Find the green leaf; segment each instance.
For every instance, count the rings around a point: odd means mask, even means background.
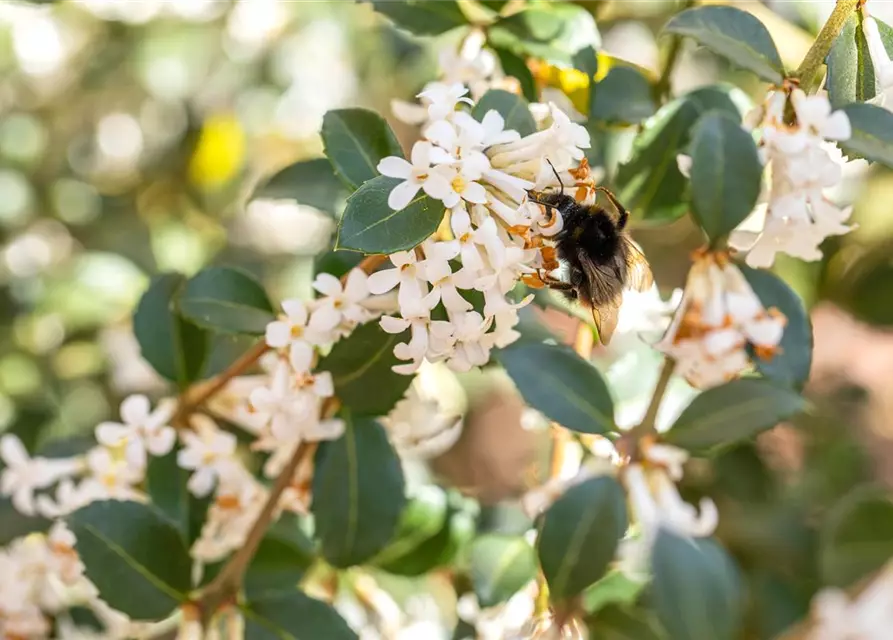
[[[164,517],[152,507],[141,503],[110,500],[93,503],[68,516],[68,524],[77,539],[76,550],[85,567],[86,575],[96,586],[102,599],[112,607],[135,619],[155,621],[167,617],[186,597],[191,585],[190,576],[192,562],[178,530]]]
[[[893,503],[888,492],[878,487],[859,487],[850,493],[834,506],[823,523],[820,536],[820,563],[822,576],[826,583],[840,587],[850,586],[880,568],[893,557]]]
[[[427,196],[422,191],[403,209],[395,211],[388,206],[388,197],[393,188],[400,183],[399,179],[379,176],[362,185],[348,200],[347,205],[339,225],[336,247],[369,253],[389,253],[412,249],[436,231],[444,216],[445,209],[442,203]]]
[[[9,498],[0,497],[0,546],[5,546],[17,538],[36,532],[46,532],[53,522],[38,516],[27,516],[21,513],[14,508]]]
[[[691,147],[691,182],[693,213],[699,225],[711,240],[715,241],[727,235],[751,213],[760,194],[763,168],[751,135],[723,112],[705,114],[695,126]]]
[[[588,46],[598,49],[600,43],[600,37],[593,17],[585,8],[571,4],[555,3],[544,3],[528,7],[496,21],[489,28],[489,42],[496,47],[508,49],[521,56],[540,58],[554,63],[573,64],[574,54]]]
[[[764,360],[751,352],[752,359],[758,370],[763,376],[787,385],[792,388],[800,390],[807,381],[811,367],[813,347],[813,334],[810,320],[802,300],[785,282],[771,272],[740,265],[741,271],[766,309],[777,308],[787,319],[779,350],[771,360]]]
[[[403,152],[394,134],[385,120],[375,112],[366,109],[353,108],[328,111],[324,117],[321,133],[326,155],[337,173],[352,190],[379,175],[376,167],[381,159],[390,156],[403,157]]]
[[[753,436],[802,411],[805,407],[805,400],[794,391],[767,380],[743,378],[707,390],[695,397],[682,413],[664,437],[667,442],[698,453],[705,453]]]
[[[658,534],[652,553],[652,579],[653,601],[659,619],[673,640],[730,640],[739,636],[742,610],[742,590],[737,569],[728,555],[714,540],[706,538],[696,539],[679,536],[663,528]]]
[[[186,281],[185,277],[176,273],[167,273],[156,276],[140,300],[133,318],[133,330],[140,347],[142,355],[160,375],[183,386],[199,379],[207,354],[209,337],[206,332],[185,319],[178,309],[178,297]]]
[[[338,440],[327,442],[320,446],[313,481],[313,499],[312,509],[316,526],[316,535],[321,541],[323,557],[333,566],[343,568],[364,563],[384,548],[393,537],[406,501],[404,494],[404,479],[400,461],[392,447],[382,426],[372,419],[347,417],[345,432]]]
[[[440,34],[460,26],[467,25],[468,21],[455,0],[438,0],[433,2],[429,0],[372,0],[372,4],[377,12],[384,14],[398,26],[418,35],[435,35]]]
[[[516,78],[520,83],[522,94],[528,101],[533,102],[538,101],[538,93],[533,76],[524,59],[520,56],[507,49],[495,47],[492,49],[499,59],[501,67],[506,75]]]
[[[631,67],[615,66],[610,70],[605,78],[594,85],[594,99],[590,100],[590,118],[612,124],[637,124],[654,115],[656,108],[649,82],[641,72]]]
[[[707,6],[688,9],[674,16],[664,28],[665,32],[692,38],[715,53],[726,58],[735,65],[754,72],[765,81],[778,84],[784,79],[784,68],[776,47],[766,27],[751,13],[729,6]]]
[[[602,476],[588,479],[566,491],[545,513],[537,540],[538,557],[553,600],[563,601],[574,597],[603,577],[609,564],[614,558],[619,543],[628,525],[625,493],[614,478]]]
[[[421,487],[409,501],[402,513],[395,535],[386,547],[372,559],[371,563],[391,573],[402,575],[417,575],[430,569],[439,559],[439,552],[435,549],[433,557],[423,558],[418,557],[420,549],[446,529],[448,530],[450,513],[446,493],[438,487],[425,485]],[[419,564],[428,566],[418,572]]]
[[[336,394],[343,405],[356,415],[367,415],[378,416],[387,414],[402,397],[412,380],[412,376],[403,375],[393,372],[392,366],[402,363],[392,354],[395,344],[409,340],[407,334],[389,334],[383,330],[378,322],[370,322],[359,326],[346,338],[337,342],[329,354],[321,360],[317,369],[331,372]]]
[[[600,640],[665,640],[666,636],[652,612],[639,608],[611,606],[599,611],[589,623],[590,638]]]
[[[353,640],[358,640],[358,636],[353,632],[345,621],[330,605],[310,597],[296,589],[267,594],[249,601],[243,608],[246,620],[245,637],[254,640]]]
[[[849,117],[852,128],[852,138],[838,143],[842,150],[851,158],[864,158],[870,161],[879,162],[889,167],[893,167],[893,113],[876,105],[861,103],[855,103],[844,106],[842,110]]]
[[[389,573],[402,576],[416,577],[428,573],[436,568],[449,565],[473,537],[475,527],[471,514],[450,503],[442,527],[432,536],[411,549],[405,548],[403,554],[386,562],[375,561],[376,566]]]
[[[598,53],[593,46],[588,46],[575,53],[573,60],[573,67],[587,74],[590,83],[594,82],[594,77],[598,71]]]
[[[833,109],[837,109],[852,102],[864,102],[876,96],[876,78],[866,39],[861,27],[861,12],[855,11],[848,18],[826,58],[827,72],[825,83]]]
[[[251,198],[292,199],[303,205],[307,205],[335,216],[340,212],[349,192],[338,178],[330,161],[324,157],[308,160],[303,160],[287,166],[268,178],[255,189]]]
[[[497,357],[528,404],[565,427],[582,433],[603,434],[614,428],[613,403],[608,387],[598,370],[566,346],[528,342],[513,345],[501,351]]]
[[[183,315],[199,326],[224,332],[235,333],[261,334],[265,332],[266,325],[275,319],[271,304],[261,284],[250,275],[240,270],[226,267],[212,267],[203,270],[188,281],[180,299],[180,310]]]
[[[706,87],[694,91],[664,106],[644,124],[644,129],[634,140],[631,158],[619,167],[616,179],[619,199],[639,217],[649,221],[661,222],[674,220],[688,212],[689,206],[685,197],[690,181],[679,172],[676,156],[687,151],[691,129],[703,112],[715,109],[721,110],[740,120],[740,114],[726,87]]]
[[[295,588],[315,559],[313,543],[300,528],[297,519],[293,517],[284,517],[271,527],[261,542],[245,576],[244,587],[247,600],[253,600],[271,592],[278,592]]]
[[[152,505],[162,512],[177,529],[185,542],[189,542],[189,530],[191,494],[186,487],[191,473],[177,465],[177,454],[180,448],[176,446],[165,456],[151,456],[148,461],[146,476],[146,489]]]
[[[485,115],[491,110],[497,111],[505,119],[505,128],[517,131],[523,136],[536,132],[536,124],[529,110],[529,105],[525,99],[510,92],[498,89],[492,89],[482,96],[473,109],[472,114],[478,121],[482,121]]]
[[[582,601],[584,609],[591,614],[616,605],[633,606],[644,589],[646,583],[631,579],[622,570],[615,569],[585,590],[582,596]]]
[[[498,605],[506,601],[531,581],[536,576],[536,555],[533,548],[524,537],[493,534],[488,534],[477,537],[470,547],[470,571],[472,583],[481,607],[485,608]]]

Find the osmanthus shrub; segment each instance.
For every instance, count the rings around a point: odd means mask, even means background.
[[[769,476],[751,444],[756,435],[807,410],[801,391],[811,365],[812,329],[800,298],[769,270],[779,253],[816,262],[825,238],[849,233],[851,207],[828,196],[852,161],[893,166],[893,114],[880,103],[893,82],[893,30],[870,15],[870,3],[840,0],[798,69],[786,68],[766,27],[752,14],[731,6],[695,6],[672,15],[663,28],[671,53],[658,76],[600,53],[598,28],[588,10],[568,2],[372,2],[394,26],[424,38],[461,30],[460,47],[443,49],[440,71],[411,102],[393,101],[393,115],[418,131],[405,152],[382,115],[358,107],[327,112],[320,130],[326,157],[288,167],[258,188],[256,198],[318,199],[323,182],[349,194],[339,216],[336,248],[363,254],[346,273],[317,270],[312,299],[273,300],[252,275],[224,266],[156,276],[134,311],[133,327],[144,357],[171,385],[170,399],[126,398],[117,421],[96,425],[94,447],[77,457],[33,456],[13,434],[1,438],[2,490],[33,534],[10,539],[0,555],[0,630],[5,638],[130,637],[176,630],[180,638],[608,638],[718,640],[781,635],[828,640],[887,638],[893,625],[893,573],[877,574],[893,551],[893,502],[882,492],[857,490],[816,520],[763,497],[751,506],[754,519],[769,510],[802,536],[794,545],[769,524],[753,549],[724,528],[724,486],[748,491]],[[475,519],[475,502],[405,476],[404,461],[440,453],[457,441],[462,418],[443,410],[429,376],[438,367],[464,372],[486,366],[502,366],[528,405],[551,422],[553,468],[522,500],[528,523],[509,532],[491,530]],[[529,314],[531,304],[552,306],[580,318],[587,336],[594,314],[548,289],[593,293],[608,283],[631,284],[615,253],[625,226],[665,224],[688,214],[704,233],[680,296],[663,303],[655,288],[626,294],[598,326],[605,339],[609,315],[618,326],[614,354],[640,332],[663,364],[644,414],[629,424],[584,339],[573,349],[557,343]],[[727,83],[670,96],[669,75],[687,38],[756,77],[763,92],[747,110]],[[436,575],[451,587],[450,611],[412,603],[399,607],[377,583],[382,575]],[[255,345],[208,376],[209,340],[230,334],[252,337]],[[672,424],[658,427],[668,387],[683,381],[697,391]],[[633,138],[622,162],[607,162],[603,150],[614,134]],[[576,74],[584,89],[567,96],[548,84],[549,74]],[[715,478],[717,492],[692,490],[688,470]],[[778,548],[813,554],[799,566]],[[617,197],[613,209],[603,203],[605,186]],[[582,219],[566,215],[571,205],[586,213]],[[574,254],[585,269],[567,270]]]

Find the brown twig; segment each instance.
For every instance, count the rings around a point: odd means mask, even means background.
[[[274,518],[281,496],[290,485],[302,460],[315,451],[316,443],[302,442],[295,448],[292,456],[273,484],[266,502],[246,537],[246,541],[230,559],[214,580],[204,588],[195,604],[201,613],[204,626],[223,605],[235,602],[238,595],[245,572],[253,559],[259,545]],[[238,359],[216,378],[204,386],[189,389],[182,397],[177,413],[178,420],[184,423],[188,420],[189,415],[226,386],[230,380],[248,370],[269,348],[264,342],[260,342]],[[373,273],[386,259],[385,255],[371,255],[365,257],[357,267],[367,273]],[[320,413],[325,417],[332,417],[341,405],[335,397],[325,400]]]
[[[800,81],[800,86],[807,94],[812,92],[816,84],[815,80],[819,70],[837,37],[848,19],[859,6],[861,0],[837,0],[836,6],[817,36],[816,40],[808,51],[798,69],[792,75]]]

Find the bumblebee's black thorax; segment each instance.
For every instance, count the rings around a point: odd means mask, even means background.
[[[613,262],[620,245],[620,229],[607,210],[597,205],[588,206],[580,204],[569,195],[549,194],[543,197],[543,202],[555,207],[561,213],[563,220],[563,229],[556,237],[556,243],[560,260],[575,263],[578,249],[583,249],[594,262],[601,265]]]

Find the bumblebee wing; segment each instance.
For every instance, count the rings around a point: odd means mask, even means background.
[[[626,263],[628,274],[628,282],[630,287],[638,291],[645,291],[651,288],[653,284],[653,275],[650,266],[641,250],[638,247],[628,236],[622,236],[627,248],[626,255]]]
[[[593,261],[584,249],[577,249],[578,262],[584,273],[587,288],[588,300],[584,300],[594,307],[603,305],[607,301],[613,300],[618,295],[620,286],[620,274],[610,265],[600,265]]]
[[[592,308],[592,317],[599,334],[599,340],[603,345],[607,345],[610,341],[617,327],[619,306],[616,300],[610,304]]]

